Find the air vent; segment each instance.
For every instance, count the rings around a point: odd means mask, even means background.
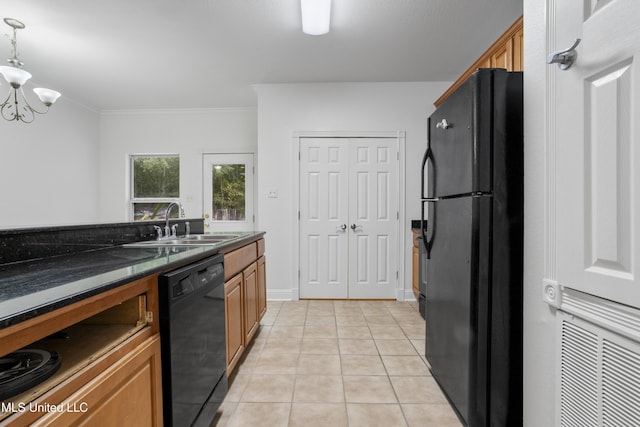
[[[598,341],[597,335],[566,321],[562,325],[561,368],[560,384],[561,426],[597,426],[598,410]]]
[[[623,335],[558,310],[560,340],[559,381],[559,425],[570,427],[604,426],[609,427],[640,427],[640,346],[640,337]]]
[[[602,368],[603,425],[612,427],[627,426],[640,426],[640,408],[637,404],[640,400],[640,358],[639,354],[605,339],[603,343]]]

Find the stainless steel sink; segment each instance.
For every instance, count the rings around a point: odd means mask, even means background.
[[[126,244],[123,246],[132,247],[154,247],[161,246],[159,247],[174,246],[190,246],[215,245],[244,236],[241,234],[192,234],[192,235],[162,240],[153,240],[137,242]]]

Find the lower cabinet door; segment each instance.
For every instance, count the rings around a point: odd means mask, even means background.
[[[260,321],[266,312],[267,307],[266,294],[266,260],[265,256],[262,256],[257,260],[258,276],[258,321]]]
[[[236,365],[244,350],[243,310],[242,279],[242,272],[229,280],[225,284],[225,309],[226,331],[227,375],[229,375]]]
[[[412,289],[415,296],[417,300],[419,296],[419,261],[420,263],[419,254],[419,248],[413,245],[412,250]]]
[[[248,345],[255,334],[259,326],[258,311],[258,284],[257,263],[255,262],[243,271],[244,313],[245,347]]]
[[[161,366],[160,353],[160,337],[155,335],[130,351],[125,356],[66,399],[62,404],[63,410],[59,412],[53,411],[38,420],[34,425],[59,426],[81,425],[98,426],[159,426],[163,425],[162,414]]]

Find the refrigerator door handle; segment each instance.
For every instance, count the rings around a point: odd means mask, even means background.
[[[435,233],[432,234],[432,238],[428,239],[427,235],[427,231],[425,225],[425,203],[434,203],[438,201],[437,197],[431,199],[423,199],[421,203],[421,230],[422,240],[426,250],[426,258],[430,260],[430,253],[434,238],[435,238]],[[434,230],[435,218],[435,209],[434,211],[433,218],[428,218],[427,226],[431,225],[431,229]]]
[[[427,124],[427,149],[423,156],[421,174],[421,200],[429,196],[425,194],[425,177],[426,169],[427,162],[431,161],[433,164],[433,154],[431,150],[431,142],[430,138],[431,134],[431,117],[428,117]]]
[[[424,199],[428,198],[429,196],[425,194],[425,180],[426,170],[427,163],[431,162],[433,165],[433,154],[430,147],[428,147],[423,157],[422,165],[421,182],[421,198]]]

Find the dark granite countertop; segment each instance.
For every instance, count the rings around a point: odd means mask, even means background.
[[[80,252],[0,265],[0,328],[4,328],[70,304],[149,275],[170,270],[179,266],[202,259],[220,252],[227,252],[256,240],[263,236],[264,232],[245,233],[239,238],[213,245],[157,247],[142,248],[120,245],[97,248]]]

